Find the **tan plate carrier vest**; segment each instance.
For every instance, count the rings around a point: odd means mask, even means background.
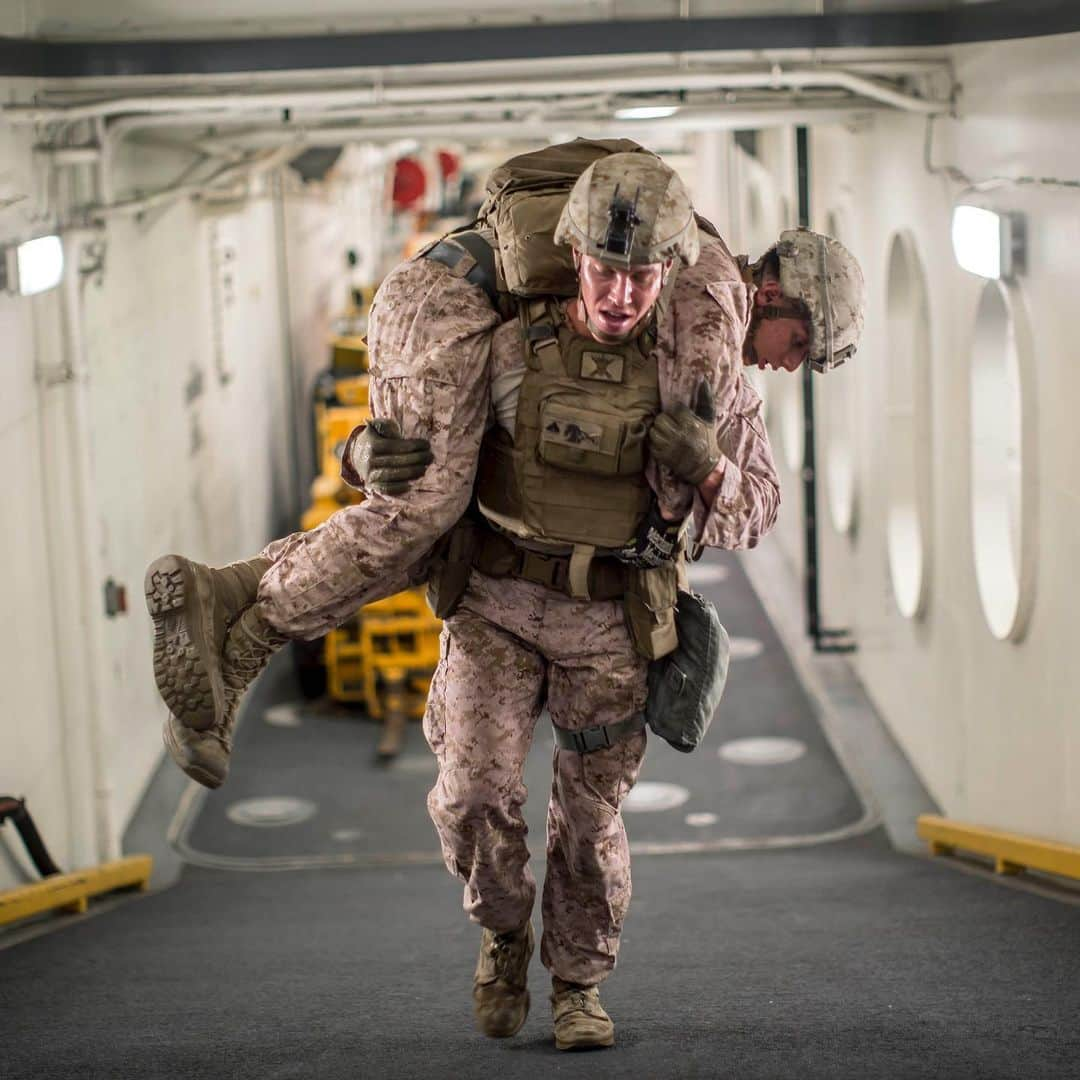
[[[617,549],[633,541],[652,494],[644,475],[648,427],[661,408],[656,364],[648,355],[653,338],[648,332],[629,342],[606,345],[574,333],[555,301],[540,300],[522,304],[521,321],[526,343],[526,369],[517,406],[514,440],[499,426],[488,433],[481,449],[477,491],[480,508],[498,527],[510,519],[522,525],[527,538],[596,549]]]
[[[630,635],[638,652],[651,660],[665,656],[678,645],[674,617],[678,583],[677,561],[655,569],[634,569],[605,555],[633,542],[653,496],[645,477],[646,439],[649,426],[660,410],[658,372],[650,355],[655,338],[649,330],[632,341],[608,346],[574,333],[556,302],[550,299],[521,303],[521,324],[526,343],[526,367],[517,405],[514,440],[498,425],[487,433],[481,448],[476,489],[478,508],[501,535],[481,535],[470,540],[472,565],[487,573],[509,573],[539,581],[527,568],[536,552],[570,553],[564,589],[573,596],[623,600]],[[512,570],[506,561],[511,542],[524,557]],[[603,595],[591,583],[603,583]]]

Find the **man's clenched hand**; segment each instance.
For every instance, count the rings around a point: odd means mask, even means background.
[[[697,389],[693,410],[682,404],[658,415],[650,429],[648,438],[650,453],[655,460],[671,469],[679,478],[697,486],[716,468],[722,457],[717,441],[715,427],[715,405],[711,388],[706,380],[702,379]]]
[[[420,438],[402,439],[400,428],[396,420],[372,418],[350,441],[348,448],[349,464],[366,492],[394,495],[407,491],[413,482],[422,476],[433,459],[428,440]]]

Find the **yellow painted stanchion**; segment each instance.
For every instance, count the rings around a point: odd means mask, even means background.
[[[0,892],[0,925],[4,925],[37,915],[50,910],[60,910],[78,913],[86,911],[90,897],[120,889],[137,887],[141,890],[147,889],[154,864],[149,855],[134,855],[80,871],[54,875],[39,882]]]
[[[949,855],[960,849],[994,858],[995,870],[998,874],[1009,875],[1016,874],[1026,869],[1035,869],[1065,877],[1080,880],[1080,848],[1060,843],[954,821],[934,815],[922,815],[917,820],[917,832],[919,837],[927,841],[932,855]]]

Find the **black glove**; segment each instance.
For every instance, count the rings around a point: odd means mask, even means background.
[[[718,465],[722,456],[718,446],[715,427],[715,405],[710,384],[703,378],[698,386],[693,410],[681,404],[657,416],[649,431],[649,448],[653,459],[669,468],[681,479],[696,486],[702,482]]]
[[[396,495],[407,491],[413,482],[423,476],[433,457],[428,439],[402,439],[399,424],[393,419],[372,418],[349,438],[343,462],[343,476],[348,483],[362,488],[365,492]]]
[[[683,521],[668,521],[661,515],[657,502],[653,498],[649,513],[643,521],[633,542],[613,554],[621,561],[638,569],[652,569],[672,561],[677,557],[679,549],[679,537]]]

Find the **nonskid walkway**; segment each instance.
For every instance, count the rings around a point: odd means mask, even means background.
[[[472,1029],[469,990],[479,933],[460,913],[460,887],[441,867],[422,799],[433,778],[430,762],[415,727],[405,757],[389,771],[373,764],[375,728],[362,720],[296,706],[287,664],[277,663],[252,696],[240,734],[234,775],[220,792],[184,802],[173,836],[192,861],[176,886],[0,952],[3,1017],[0,1076],[8,1078],[280,1078],[626,1076],[650,1077],[1063,1077],[1080,1075],[1080,909],[892,851],[869,803],[849,784],[775,635],[734,559],[721,557],[699,569],[699,587],[717,599],[739,650],[720,717],[703,749],[685,757],[652,740],[639,790],[664,809],[629,811],[635,890],[618,970],[604,988],[604,1000],[617,1024],[617,1048],[584,1055],[558,1054],[551,1042],[546,973],[536,961],[531,972],[533,1011],[523,1031],[511,1041],[487,1041]],[[233,819],[246,799],[306,800],[310,816],[298,824],[273,828],[238,825]],[[541,848],[551,741],[542,719],[529,769],[531,835]],[[744,764],[719,755],[723,746],[764,735],[797,756],[780,764]]]

